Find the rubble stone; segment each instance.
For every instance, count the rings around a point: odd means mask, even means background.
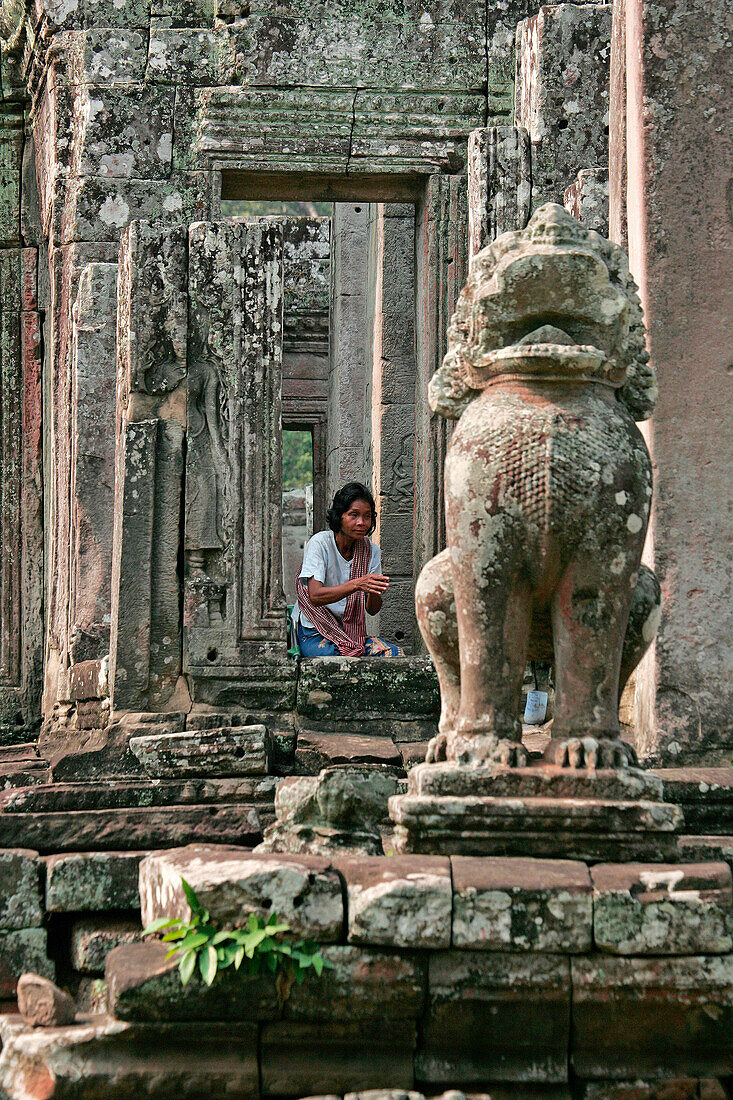
[[[691,955],[724,953],[733,950],[733,896],[730,867],[725,863],[699,864],[631,864],[619,865],[599,864],[590,869],[594,895],[593,908],[593,934],[596,948],[620,955]]]
[[[320,734],[312,732],[301,732],[298,737],[295,755],[295,765],[300,774],[317,775],[323,769],[331,765],[359,763],[388,765],[402,769],[402,758],[398,749],[390,739],[355,735],[346,735]]]
[[[587,951],[592,943],[593,897],[588,868],[581,862],[511,858],[471,858],[455,856],[451,860],[453,876],[453,947],[492,950],[524,950],[572,953]]]
[[[336,858],[335,865],[344,878],[347,892],[348,938],[350,943],[417,948],[448,948],[451,942],[451,919],[452,897],[450,864],[447,859],[438,857],[394,857],[387,859],[376,857]]]
[[[51,981],[36,974],[28,973],[21,975],[17,985],[18,1008],[25,1021],[33,1026],[48,1027],[62,1027],[73,1022],[76,1014],[76,1006],[69,994],[59,988]]]
[[[273,913],[290,927],[290,936],[325,943],[338,941],[341,935],[344,917],[340,878],[326,860],[305,856],[298,857],[255,855],[233,848],[193,845],[185,848],[150,856],[143,861],[140,870],[140,890],[143,925],[161,916],[190,918],[190,908],[184,896],[181,883],[182,878],[193,888],[202,906],[225,927],[240,927],[246,924],[251,913],[266,919]]]

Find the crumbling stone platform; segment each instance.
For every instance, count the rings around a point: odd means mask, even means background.
[[[73,1096],[75,1100],[224,1096],[242,1098],[310,1096],[385,1087],[433,1094],[454,1086],[493,1097],[616,1100],[626,1097],[725,1100],[724,1080],[733,1072],[733,886],[730,864],[588,864],[583,861],[419,856],[321,859],[306,856],[253,854],[236,847],[194,846],[145,856],[139,872],[143,920],[189,913],[180,878],[192,883],[214,918],[230,928],[273,911],[291,923],[295,938],[313,938],[333,967],[296,985],[279,1003],[273,977],[223,971],[209,988],[197,976],[183,989],[173,960],[165,962],[166,945],[155,942],[107,944],[105,1013],[80,1015],[73,1026],[34,1030],[12,1014],[1,1017],[0,1085],[12,1100]],[[108,904],[110,857],[99,857],[94,887],[73,894],[70,856],[48,861],[47,901],[55,905]],[[135,857],[129,856],[124,876],[129,890]]]

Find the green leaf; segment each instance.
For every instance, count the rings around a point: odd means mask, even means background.
[[[236,970],[239,970],[245,957],[244,947],[238,946],[235,951],[234,960],[234,965]]]
[[[213,946],[216,946],[228,940],[232,939],[232,932],[228,930],[224,930],[216,933],[211,940]]]
[[[324,967],[324,962],[323,958],[319,955],[314,955],[312,958],[312,965],[318,977],[322,974]]]
[[[162,930],[162,929],[171,927],[182,924],[178,918],[170,918],[162,917],[154,920],[142,931],[141,935],[146,936],[154,934]]]
[[[193,975],[196,965],[196,953],[192,950],[182,955],[179,965],[179,971],[182,983],[185,986]]]
[[[184,926],[167,933],[162,938],[162,942],[171,942],[182,939],[188,934],[188,928]]]
[[[195,914],[201,911],[202,907],[195,892],[185,879],[181,878],[181,883],[184,895],[193,913]]]
[[[209,942],[210,937],[205,932],[196,932],[186,936],[180,945],[183,950],[194,950]]]
[[[180,952],[180,946],[175,946],[169,950],[166,955],[164,960],[166,962]]]
[[[207,949],[199,955],[199,968],[202,978],[207,986],[211,986],[216,975],[218,967],[218,959],[216,949],[210,945]]]

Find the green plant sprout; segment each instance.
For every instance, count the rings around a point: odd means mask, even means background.
[[[211,920],[209,911],[202,906],[193,888],[182,878],[182,889],[191,910],[190,920],[163,917],[152,921],[141,934],[147,936],[163,933],[162,942],[172,943],[165,960],[179,955],[178,968],[182,984],[187,985],[197,969],[206,985],[211,986],[218,972],[232,966],[237,970],[243,967],[249,975],[269,972],[276,976],[276,985],[280,1006],[286,1000],[294,982],[301,982],[311,968],[319,978],[323,971],[333,965],[318,952],[316,945],[309,941],[296,944],[276,938],[290,930],[289,925],[279,921],[273,912],[266,921],[252,912],[244,929],[222,929]]]

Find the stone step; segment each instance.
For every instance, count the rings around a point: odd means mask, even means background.
[[[129,748],[142,764],[147,774],[156,777],[204,776],[208,778],[265,775],[270,771],[271,744],[267,728],[263,724],[243,727],[228,727],[160,734],[152,733],[130,738]]]
[[[49,913],[90,913],[139,909],[139,864],[149,851],[112,851],[100,852],[86,851],[55,854],[45,857],[46,877],[46,908]]]
[[[3,813],[33,813],[113,809],[128,807],[153,807],[213,803],[273,803],[278,780],[275,776],[233,777],[224,779],[192,778],[181,780],[161,780],[154,783],[113,780],[103,783],[51,783],[8,791],[0,796],[0,808]]]
[[[49,764],[45,760],[35,759],[19,760],[0,764],[0,790],[20,788],[48,783],[52,780],[52,772]]]
[[[215,804],[142,808],[138,807],[93,811],[0,814],[0,847],[30,846],[42,853],[109,850],[131,850],[176,847],[195,842],[242,844],[250,847],[261,841],[264,828],[273,820],[273,814],[263,805],[233,803],[224,805]]]
[[[662,779],[665,800],[679,805],[684,812],[686,833],[725,834],[733,833],[733,767],[682,767],[674,768],[653,769],[653,773]]]
[[[0,1016],[2,1051],[0,1055],[0,1090],[9,1097],[66,1097],[75,1100],[121,1100],[136,1096],[140,1100],[200,1100],[204,1097],[227,1097],[236,1100],[249,1100],[259,1094],[257,1028],[239,1025],[234,1032],[229,1025],[137,1027],[105,1016],[83,1018],[76,1024],[60,1028],[32,1028],[16,1016]]]

